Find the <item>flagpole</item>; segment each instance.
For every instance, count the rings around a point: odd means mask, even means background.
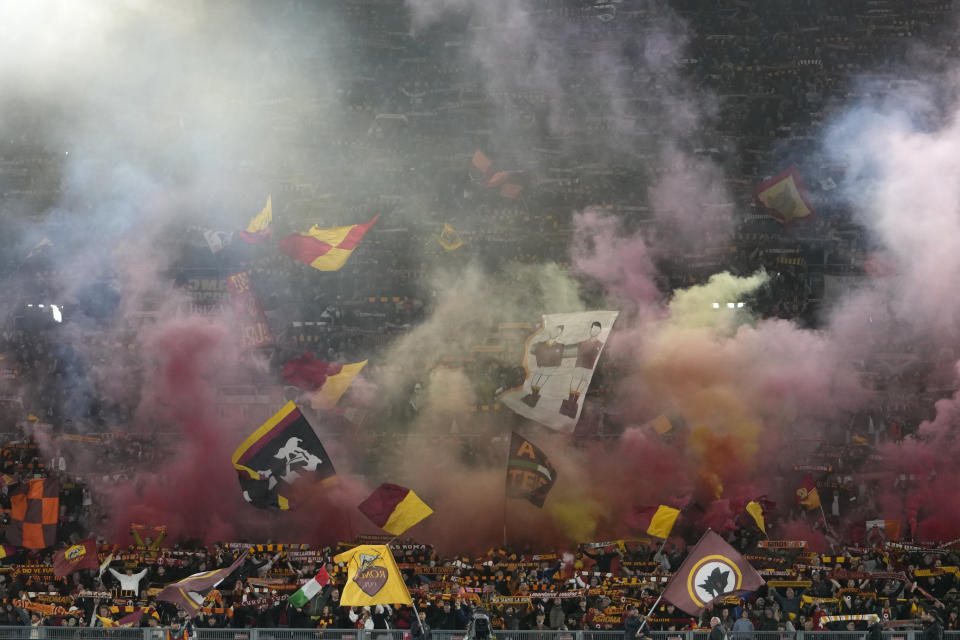
[[[507,484],[509,480],[509,469],[511,454],[511,446],[508,442],[506,461],[506,468],[507,472],[505,475],[504,496],[503,501],[503,546],[505,551],[508,543],[507,532],[507,511],[508,497]],[[511,433],[511,440],[512,438],[512,432]]]
[[[637,633],[642,630],[647,623],[649,616],[652,615],[658,605],[661,601],[663,597],[662,592],[655,602],[642,621]]]

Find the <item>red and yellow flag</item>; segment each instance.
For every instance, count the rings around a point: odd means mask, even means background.
[[[323,229],[315,225],[309,231],[292,234],[280,240],[278,244],[281,250],[292,258],[322,271],[337,271],[343,266],[367,231],[377,221],[378,216],[368,223]]]
[[[795,221],[812,215],[813,211],[808,201],[806,191],[799,173],[796,167],[792,167],[760,184],[756,189],[756,198],[764,207],[771,216],[784,224],[789,224]]]
[[[239,236],[249,243],[258,243],[270,238],[272,234],[272,201],[269,195],[266,204],[259,214],[258,214],[251,219],[246,229],[238,232]]]
[[[408,488],[388,483],[383,483],[365,500],[358,507],[373,523],[389,533],[396,536],[400,535],[414,525],[433,513],[432,509],[419,498],[416,493]]]

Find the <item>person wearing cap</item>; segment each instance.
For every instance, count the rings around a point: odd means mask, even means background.
[[[922,614],[921,619],[926,625],[922,632],[922,640],[943,640],[943,627],[938,612],[932,609],[928,609]]]
[[[627,615],[624,619],[623,623],[624,627],[624,640],[633,640],[638,637],[639,637],[642,624],[642,619],[639,614],[636,606],[630,605],[627,609]]]

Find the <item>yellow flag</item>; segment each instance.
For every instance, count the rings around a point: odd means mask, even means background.
[[[370,606],[380,604],[412,604],[412,600],[389,548],[385,545],[360,545],[333,557],[336,563],[347,563],[348,578],[341,592],[340,606]]]
[[[336,405],[340,398],[346,391],[356,376],[367,364],[367,360],[343,365],[339,373],[327,377],[322,387],[310,397],[310,401],[312,409],[330,410]]]
[[[761,505],[755,501],[750,501],[746,506],[746,510],[753,518],[762,532],[766,535],[765,525],[765,521]]]
[[[269,195],[264,208],[258,214],[251,219],[246,229],[246,231],[251,233],[260,231],[268,227],[272,221],[272,199]]]
[[[650,523],[646,531],[649,535],[665,539],[669,536],[676,521],[680,513],[680,510],[661,504],[651,518]]]

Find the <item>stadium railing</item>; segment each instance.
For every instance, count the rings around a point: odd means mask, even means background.
[[[409,629],[386,630],[258,628],[201,628],[190,636],[190,640],[409,640]],[[166,628],[35,627],[0,626],[0,640],[167,640]],[[624,630],[597,631],[506,631],[498,630],[493,633],[493,640],[624,640]],[[829,631],[797,632],[771,632],[727,633],[727,640],[865,640],[866,631],[833,632]],[[705,631],[652,631],[647,634],[654,640],[708,640],[709,633]],[[884,631],[884,640],[921,640],[922,631],[916,630]],[[481,638],[466,638],[464,631],[431,630],[432,640],[484,640]],[[960,631],[944,633],[944,640],[960,640]]]

